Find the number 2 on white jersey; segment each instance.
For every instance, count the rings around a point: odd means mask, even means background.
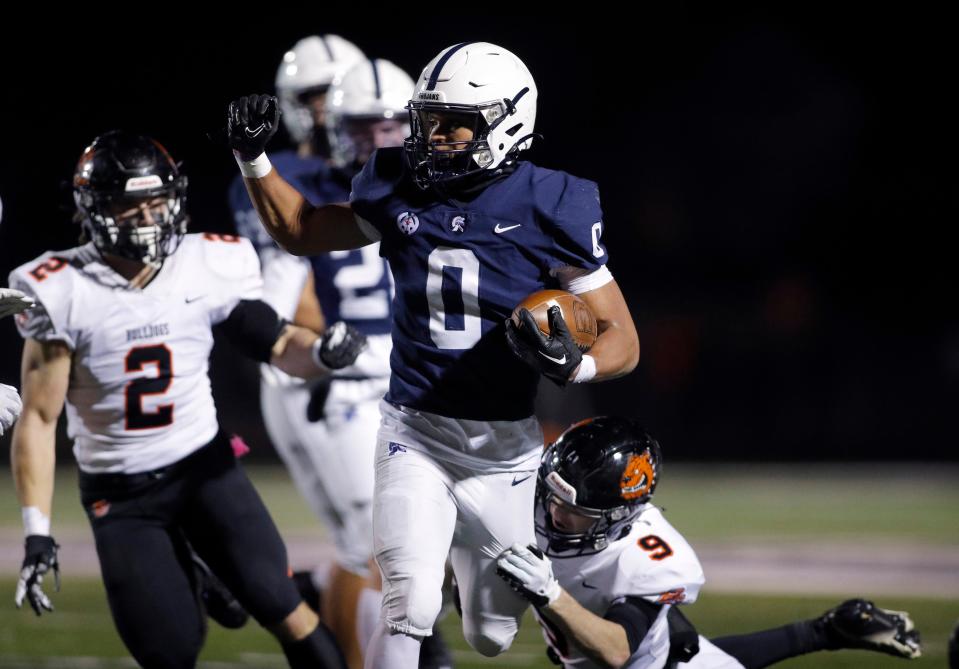
[[[174,407],[173,403],[157,406],[153,412],[145,412],[142,403],[143,396],[165,394],[169,389],[173,378],[172,352],[165,344],[135,347],[129,351],[125,359],[125,373],[142,372],[145,365],[156,365],[157,375],[152,377],[140,377],[129,382],[125,388],[125,429],[130,431],[164,427],[173,423],[174,415]]]

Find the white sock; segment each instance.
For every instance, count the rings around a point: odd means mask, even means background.
[[[381,591],[365,588],[360,592],[357,604],[356,620],[357,628],[357,639],[360,647],[364,652],[364,658],[372,637],[377,627],[380,623],[380,616],[383,596]]]
[[[377,625],[368,648],[363,669],[417,669],[419,662],[420,648],[423,638],[392,631],[382,622]]]

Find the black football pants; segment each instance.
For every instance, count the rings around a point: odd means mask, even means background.
[[[205,618],[199,599],[187,541],[246,609],[264,627],[283,621],[302,601],[288,573],[286,548],[265,506],[234,457],[227,439],[220,435],[207,446],[166,468],[141,474],[80,474],[81,499],[92,526],[105,587],[116,628],[136,661],[145,669],[180,669],[194,666],[205,636]]]

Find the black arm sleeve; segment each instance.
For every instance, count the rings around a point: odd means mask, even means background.
[[[630,653],[635,653],[644,638],[658,615],[662,605],[655,604],[638,597],[627,597],[611,605],[605,614],[604,619],[622,626],[626,632]]]
[[[625,630],[631,654],[636,652],[659,613],[661,606],[637,597],[626,597],[609,608],[604,618],[609,621],[621,625]],[[698,633],[693,625],[676,606],[672,606],[667,613],[670,642],[669,662],[687,662],[699,652]]]
[[[270,362],[272,349],[286,324],[269,305],[260,300],[241,300],[225,320],[215,326],[240,352],[259,362]]]

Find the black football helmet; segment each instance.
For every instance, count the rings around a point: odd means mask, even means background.
[[[119,130],[114,130],[99,136],[85,149],[78,162],[73,179],[74,198],[86,236],[103,252],[146,263],[158,264],[175,251],[186,231],[187,219],[185,207],[187,180],[164,147],[152,138]],[[145,225],[139,216],[133,215],[128,220],[118,221],[117,214],[156,200],[149,208],[151,223]]]
[[[576,555],[597,553],[630,531],[632,522],[652,496],[661,475],[661,450],[657,441],[634,419],[609,416],[589,419],[573,425],[545,450],[538,473],[536,527],[537,533],[548,539],[548,553],[555,554],[576,551]],[[563,505],[578,514],[596,519],[585,532],[572,533],[561,531],[553,524],[549,508],[552,503]]]

